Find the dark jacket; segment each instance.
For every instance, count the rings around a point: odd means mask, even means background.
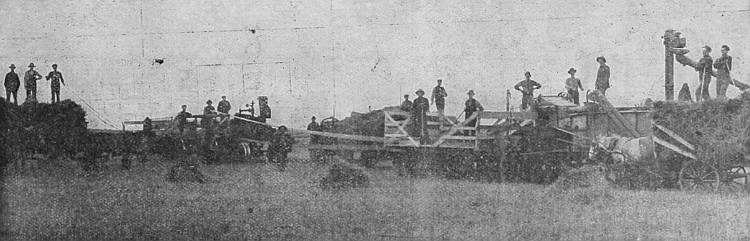
[[[7,91],[17,91],[20,85],[20,80],[18,75],[14,72],[10,72],[6,74],[5,79],[4,85]]]

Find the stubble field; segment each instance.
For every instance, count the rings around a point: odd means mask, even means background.
[[[385,168],[369,169],[371,187],[339,190],[323,190],[318,184],[330,166],[298,159],[291,163],[286,172],[278,172],[276,165],[260,163],[234,163],[199,167],[209,180],[206,184],[167,182],[164,177],[174,162],[154,160],[146,163],[137,163],[130,171],[120,170],[112,162],[99,174],[87,174],[72,164],[42,164],[39,169],[22,174],[7,171],[3,186],[2,228],[0,236],[3,240],[47,240],[52,239],[75,240],[750,240],[750,198],[744,194],[723,195],[686,193],[674,190],[646,191],[609,190],[610,197],[584,201],[570,199],[568,195],[551,192],[547,186],[512,183],[482,183],[425,176],[412,178],[397,176],[395,170]]]

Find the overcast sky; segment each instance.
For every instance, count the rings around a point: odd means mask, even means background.
[[[428,92],[442,78],[448,94],[446,114],[459,115],[469,89],[475,90],[477,99],[489,110],[505,110],[505,91],[522,79],[524,71],[531,71],[534,79],[544,85],[539,94],[556,94],[563,91],[568,68],[576,68],[586,90],[593,88],[597,67],[596,56],[606,56],[612,72],[610,98],[619,106],[631,106],[647,98],[664,99],[664,48],[661,38],[667,28],[678,29],[687,39],[690,57],[697,61],[700,47],[707,44],[715,49],[714,58],[719,56],[718,48],[723,44],[729,45],[735,61],[732,76],[750,83],[747,34],[750,30],[750,3],[745,0],[709,1],[690,3],[683,1],[611,1],[589,0],[553,1],[387,1],[189,1],[37,1],[3,0],[0,4],[1,64],[16,64],[19,75],[31,61],[43,75],[49,72],[51,63],[58,63],[68,85],[62,92],[62,97],[89,104],[92,108],[86,107],[91,128],[120,128],[121,121],[175,115],[182,104],[188,104],[190,112],[199,113],[206,100],[218,101],[225,94],[236,108],[261,95],[269,96],[274,113],[272,122],[303,128],[311,115],[346,117],[351,111],[364,112],[399,103],[402,95],[421,88]],[[692,69],[675,64],[675,87],[688,83],[695,89],[698,74]],[[50,101],[49,84],[43,80],[39,85],[39,100]],[[520,104],[518,92],[512,91],[512,106]],[[732,88],[728,95],[735,96],[740,92]],[[164,59],[164,64],[155,63],[154,59]],[[26,98],[22,88],[19,97]]]

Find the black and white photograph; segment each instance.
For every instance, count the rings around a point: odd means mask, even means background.
[[[7,68],[0,97],[0,240],[569,240],[749,240],[750,235],[750,0],[679,0],[379,0],[0,0],[0,67]]]

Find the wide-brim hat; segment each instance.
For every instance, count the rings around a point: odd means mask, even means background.
[[[208,101],[205,103],[210,104],[213,102],[211,100],[206,100]]]
[[[35,63],[29,63],[31,64],[27,67],[37,67],[33,64]]]
[[[473,90],[469,90],[467,93],[467,95],[475,95],[475,92]]]
[[[523,74],[526,75],[531,76],[531,73],[528,71],[527,71]]]
[[[54,67],[58,67],[58,65],[57,64],[53,64],[50,66]]]
[[[12,69],[13,69],[17,67],[13,64],[12,64],[8,67]]]
[[[604,56],[600,56],[596,58],[596,61],[599,61],[601,58],[602,61],[606,63],[607,61],[605,57]]]
[[[424,94],[425,93],[422,89],[418,89],[415,93],[417,94],[421,93]]]
[[[566,73],[572,74],[570,73],[577,72],[577,70],[573,68],[570,68],[568,72]]]

